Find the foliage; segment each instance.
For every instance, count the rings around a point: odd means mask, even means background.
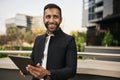
[[[6,50],[4,46],[0,46],[0,50]]]
[[[23,47],[22,50],[32,50],[32,47]]]
[[[13,47],[5,46],[7,47],[3,46],[0,46],[0,50],[19,50],[20,47],[18,46],[11,46]],[[33,49],[31,48],[33,47],[23,47],[22,50],[28,50],[28,51]],[[1,53],[0,56],[0,58],[3,58],[8,56],[8,54],[5,54]],[[30,56],[30,54],[23,54],[23,56]]]
[[[24,41],[29,43],[30,44],[34,42],[35,37],[32,33],[31,31],[26,31],[28,32],[24,33]]]
[[[119,42],[118,40],[113,40],[113,44],[116,46],[118,46]]]
[[[0,46],[0,50],[19,50],[20,46]],[[32,50],[32,47],[24,47],[23,45],[22,50]]]
[[[32,44],[34,41],[36,37],[37,36],[43,34],[45,31],[45,29],[34,29],[34,31],[28,30],[26,32],[26,28],[22,28],[18,26],[19,27],[9,26],[11,27],[7,27],[7,31],[5,32],[8,34],[4,35],[0,35],[0,45],[3,46],[5,45],[6,47],[6,45],[10,47],[8,47],[6,48],[12,50],[16,49],[23,50],[22,47],[23,49],[23,44],[22,46],[23,42],[28,42],[26,43]],[[16,46],[17,46],[17,48],[13,47]]]
[[[82,56],[78,56],[77,59],[80,60],[96,60],[96,57],[88,57]]]
[[[0,58],[3,58],[8,56],[8,54],[0,54]],[[1,46],[0,45],[0,50],[5,50],[5,47]]]
[[[84,51],[85,45],[84,46],[86,39],[86,33],[84,32],[72,31],[70,34],[75,37],[76,44],[77,48],[77,51]]]
[[[17,27],[10,27],[8,28],[7,29],[7,36],[10,36],[11,38],[11,40],[15,40],[19,38],[22,39],[23,37],[23,31],[21,30]]]
[[[1,35],[0,38],[0,45],[2,45],[7,44],[8,40],[7,36],[5,35]]]
[[[21,29],[18,27],[8,27],[7,30],[7,36],[11,37],[10,38],[9,42],[10,40],[10,44],[8,45],[16,46],[14,45],[20,46],[20,51],[22,48],[22,41],[23,43],[25,29],[23,29],[25,28]]]
[[[37,36],[42,34],[46,32],[45,31],[44,29],[35,29],[32,31],[28,31],[25,33],[24,34],[24,41],[29,43],[29,44],[33,43],[35,39]]]
[[[0,58],[3,58],[8,56],[8,54],[0,54]]]
[[[44,33],[45,33],[46,30],[43,28],[34,28],[32,31],[32,33],[35,37]]]
[[[30,54],[22,54],[22,56],[29,57],[32,55]]]
[[[113,37],[111,33],[109,32],[111,31],[107,31],[102,41],[102,45],[106,46],[110,46],[113,42]]]

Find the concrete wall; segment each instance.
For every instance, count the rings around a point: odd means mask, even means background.
[[[31,80],[31,76],[26,76],[25,78],[20,75],[19,70],[11,69],[0,69],[0,80]]]
[[[109,15],[113,14],[113,0],[103,0],[104,2],[103,17],[105,17]]]
[[[20,75],[18,70],[12,69],[0,69],[0,80],[31,80],[31,76],[26,76],[25,78]],[[78,74],[73,78],[69,80],[120,80],[120,78],[109,77],[103,76],[92,75],[84,74]]]

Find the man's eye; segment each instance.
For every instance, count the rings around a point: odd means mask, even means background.
[[[59,16],[54,16],[55,19],[59,18],[57,17]]]
[[[51,16],[46,16],[47,19],[51,18],[49,17]]]

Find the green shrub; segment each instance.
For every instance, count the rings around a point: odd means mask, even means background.
[[[74,37],[75,37],[76,45],[78,53],[79,52],[84,52],[85,48],[86,36],[86,32],[85,32],[71,31],[73,32],[69,33]]]
[[[0,54],[0,58],[3,58],[8,56],[8,54]]]
[[[32,47],[22,47],[22,50],[32,50]]]
[[[113,42],[113,35],[109,32],[111,31],[107,31],[102,41],[102,45],[106,46],[110,46]]]
[[[0,50],[5,50],[5,47],[1,46],[0,45]]]

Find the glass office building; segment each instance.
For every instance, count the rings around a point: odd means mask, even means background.
[[[106,32],[109,31],[110,31],[110,32],[113,36],[113,40],[117,41],[117,45],[116,43],[111,44],[114,46],[115,45],[120,46],[120,37],[118,37],[120,32],[120,0],[83,0],[83,18],[82,22],[83,20],[82,25],[83,27],[87,27],[87,37],[86,42],[88,46],[91,45],[99,45],[97,46],[101,45],[103,39]]]

